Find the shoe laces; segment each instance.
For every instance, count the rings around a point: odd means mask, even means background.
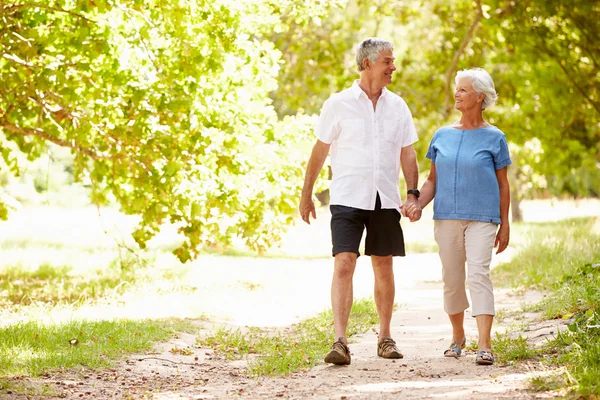
[[[345,352],[347,352],[348,347],[347,346],[343,341],[341,337],[337,340],[337,341],[333,343],[332,348],[333,349],[340,347]]]
[[[382,338],[379,343],[379,345],[382,349],[384,351],[392,351],[396,350],[396,342],[391,338]]]

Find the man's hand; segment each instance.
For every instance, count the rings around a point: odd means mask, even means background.
[[[417,200],[409,197],[401,206],[401,211],[403,216],[408,217],[411,222],[417,222],[421,217],[422,213],[422,209],[419,204]]]
[[[301,217],[303,221],[310,225],[310,215],[312,214],[313,219],[316,219],[316,212],[314,203],[311,196],[302,196],[301,199],[299,209]]]
[[[494,247],[498,247],[496,254],[503,252],[507,247],[509,243],[510,237],[510,228],[508,224],[501,224],[496,236]]]

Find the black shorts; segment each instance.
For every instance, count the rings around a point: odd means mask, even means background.
[[[386,256],[390,255],[397,256],[405,256],[405,248],[403,234],[400,222],[401,215],[398,209],[382,209],[379,196],[377,194],[375,210],[365,210],[339,205],[330,205],[332,241],[333,247],[332,256],[342,252],[352,252],[360,256],[359,247],[365,227],[367,232],[365,243],[365,255]]]

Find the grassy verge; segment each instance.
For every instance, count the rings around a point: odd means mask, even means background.
[[[541,224],[528,224],[529,234],[529,241],[522,251],[509,263],[497,267],[493,272],[495,283],[512,286],[546,290],[551,292],[543,301],[528,309],[540,311],[546,318],[553,319],[561,318],[569,321],[568,330],[559,334],[539,350],[539,356],[550,365],[557,365],[561,367],[556,374],[536,378],[532,381],[533,387],[539,390],[567,389],[570,395],[587,397],[600,396],[600,236],[600,219],[588,218]],[[505,351],[496,343],[496,352],[509,354],[513,351]],[[513,354],[526,353],[526,347]]]
[[[599,241],[600,233],[594,232],[600,222],[594,218],[582,218],[550,223],[535,223],[521,224],[515,228],[522,243],[514,243],[522,249],[510,262],[497,267],[493,271],[493,278],[494,284],[514,287],[523,287],[539,289],[548,289],[555,286],[557,282],[565,277],[574,273],[583,265],[594,261],[600,262],[600,248]]]
[[[137,273],[133,268],[123,269],[115,265],[83,273],[76,273],[72,267],[64,265],[59,266],[43,263],[35,269],[28,269],[18,265],[4,267],[0,269],[0,305],[10,306],[15,305],[28,305],[35,302],[54,303],[62,302],[71,303],[97,299],[112,294],[120,294],[126,287],[144,278],[143,274]]]
[[[36,322],[20,323],[0,328],[0,376],[39,376],[49,371],[84,366],[88,368],[100,368],[109,366],[116,360],[127,354],[149,350],[155,342],[167,340],[177,332],[185,331],[194,332],[198,329],[189,321],[169,319],[160,320],[77,321],[55,325],[43,325]]]
[[[266,375],[284,375],[294,371],[309,368],[321,362],[322,358],[330,347],[334,334],[331,311],[327,310],[301,322],[288,332],[274,334],[258,329],[251,329],[247,332],[221,328],[210,335],[199,339],[201,345],[208,346],[231,359],[247,357],[251,355],[256,357],[249,357],[249,369],[251,374],[259,376]],[[373,300],[362,299],[354,301],[348,325],[348,336],[366,331],[378,322],[377,312]]]

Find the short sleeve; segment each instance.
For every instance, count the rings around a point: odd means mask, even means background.
[[[426,158],[430,159],[435,165],[436,161],[437,150],[434,145],[434,144],[436,140],[436,136],[435,134],[431,141],[427,152],[426,154]]]
[[[494,155],[494,159],[495,169],[498,170],[504,168],[512,163],[510,156],[508,147],[505,135],[502,135],[498,144],[498,147]]]
[[[406,103],[402,100],[403,106],[404,121],[403,130],[403,134],[402,147],[406,147],[418,141],[418,137],[412,116],[411,112]]]
[[[318,139],[323,142],[327,144],[331,144],[339,132],[339,122],[335,112],[334,106],[331,98],[324,102],[324,104],[321,110],[317,123],[315,132]]]

